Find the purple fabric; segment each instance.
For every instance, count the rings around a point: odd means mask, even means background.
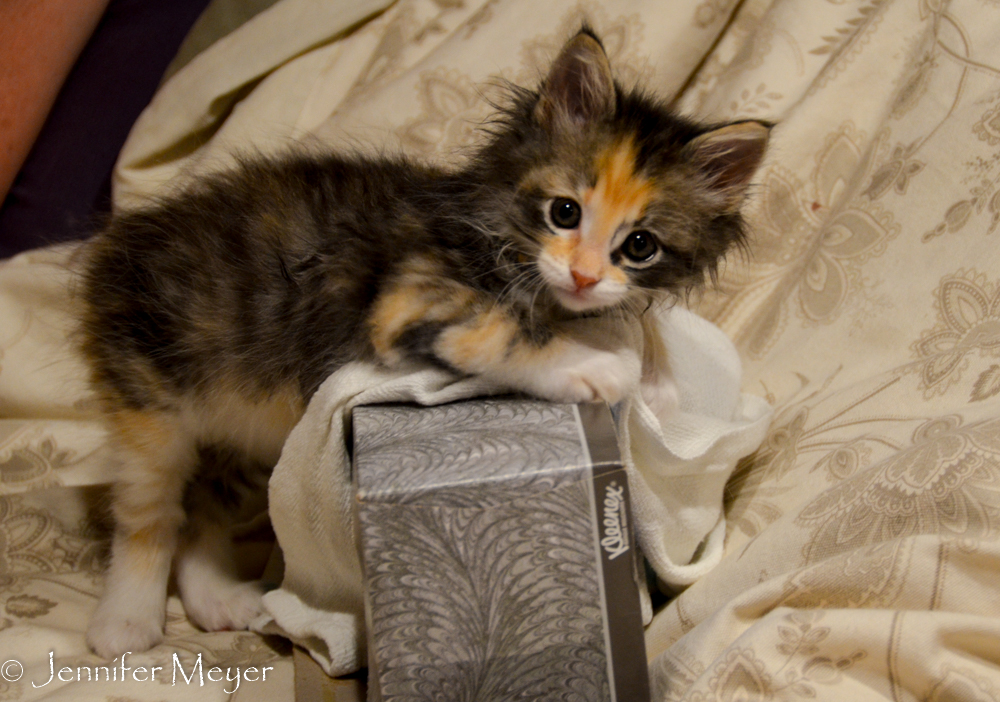
[[[110,208],[110,176],[115,160],[135,120],[153,96],[162,75],[189,30],[209,0],[113,0],[68,77],[39,136],[0,210],[0,258],[43,245],[86,237]]]

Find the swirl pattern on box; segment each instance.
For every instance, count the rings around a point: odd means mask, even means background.
[[[416,502],[425,500],[427,491],[432,491],[434,503],[458,506],[480,506],[510,500],[509,493],[495,494],[492,482],[515,480],[523,490],[549,490],[558,483],[579,480],[589,467],[573,405],[526,400],[495,399],[428,407],[396,405],[356,409],[353,414],[354,436],[354,467],[359,499],[366,501]]]
[[[610,699],[598,564],[595,554],[589,468],[573,406],[526,401],[480,400],[430,408],[384,407],[354,410],[355,454],[370,617],[370,666],[377,668],[383,699],[479,701],[520,699],[582,701]]]

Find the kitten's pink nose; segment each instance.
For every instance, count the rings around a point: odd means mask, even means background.
[[[580,291],[592,287],[600,281],[600,278],[591,277],[574,269],[571,269],[571,274],[579,292]]]

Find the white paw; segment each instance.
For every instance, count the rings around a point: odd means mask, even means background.
[[[126,652],[139,653],[146,651],[162,641],[164,616],[163,611],[118,611],[112,606],[102,602],[90,621],[86,635],[86,640],[91,649],[101,657],[111,660]]]
[[[553,366],[539,374],[533,391],[548,399],[561,402],[581,402],[599,400],[614,404],[620,401],[637,386],[639,379],[639,364],[637,356],[630,350],[611,352],[575,344],[557,359]]]
[[[258,581],[249,582],[215,583],[214,586],[197,588],[194,592],[182,592],[182,598],[187,615],[195,624],[208,631],[243,630],[263,611],[262,598],[264,589]]]

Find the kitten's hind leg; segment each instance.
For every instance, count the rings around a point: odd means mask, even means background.
[[[128,651],[136,653],[146,650],[162,641],[167,587],[179,530],[185,518],[182,502],[185,485],[196,465],[197,457],[194,440],[182,428],[178,417],[168,413],[137,410],[110,414],[111,432],[121,463],[114,490],[112,509],[116,524],[104,593],[87,630],[87,642],[96,653],[110,659]]]
[[[224,519],[211,519],[206,516],[193,516],[186,529],[185,539],[178,551],[176,566],[177,585],[187,614],[194,623],[208,631],[246,629],[250,622],[261,613],[263,588],[259,581],[240,581],[234,559],[230,523]]]

